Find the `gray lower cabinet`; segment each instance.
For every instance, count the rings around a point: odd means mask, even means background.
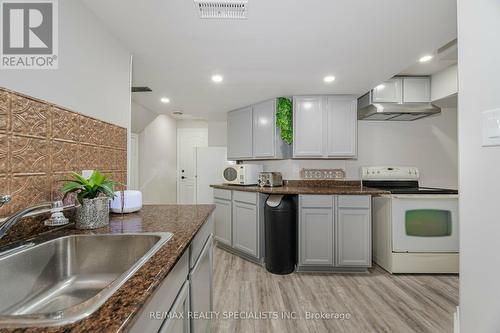
[[[336,265],[339,267],[370,267],[372,263],[371,252],[371,197],[360,195],[351,195],[347,196],[337,196],[336,239]]]
[[[371,266],[371,196],[357,196],[299,195],[299,270],[325,270],[339,268],[359,268],[364,269]]]
[[[210,237],[207,241],[196,263],[189,274],[190,290],[190,306],[192,314],[194,314],[191,319],[191,333],[204,333],[209,332],[211,323],[209,319],[197,317],[200,314],[206,314],[212,311],[212,305],[213,301],[212,290],[212,238]]]
[[[189,283],[190,282],[186,281],[183,286],[176,299],[174,304],[169,312],[168,317],[162,325],[160,329],[159,333],[190,333],[190,326],[189,313],[190,309],[189,296]]]
[[[206,313],[212,311],[213,305],[212,251],[213,247],[212,238],[212,217],[211,215],[195,236],[189,247],[175,265],[153,294],[148,302],[137,315],[136,319],[129,331],[133,333],[153,332],[168,333],[204,333],[209,332],[211,323],[209,319],[194,320],[188,313]]]
[[[235,201],[233,203],[233,247],[250,255],[256,257],[257,255],[257,232],[258,234],[257,225],[257,207],[255,204],[251,204]]]
[[[336,232],[337,236],[337,255],[336,262],[339,267],[371,267],[371,218],[370,209],[348,208],[338,208],[337,213],[337,228]]]
[[[215,214],[215,239],[219,245],[230,249],[240,253],[249,259],[260,261],[264,254],[264,249],[263,208],[267,195],[250,192],[215,189],[214,193],[216,209]]]
[[[215,239],[219,242],[232,247],[232,204],[231,200],[227,200],[223,199],[215,198],[214,201],[216,208],[214,216],[215,221]]]
[[[334,239],[333,234],[333,226],[332,222],[333,218],[333,213],[332,208],[302,208],[300,215],[300,228],[299,232],[300,246],[300,265],[311,265],[320,266],[325,265],[330,266],[334,264],[333,257],[333,243]]]

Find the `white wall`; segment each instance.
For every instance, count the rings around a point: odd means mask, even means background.
[[[431,78],[432,82],[431,87],[431,100],[434,101],[442,99],[454,94],[458,93],[458,65],[453,65],[439,72],[434,74]]]
[[[500,267],[499,263],[500,249],[500,147],[481,147],[481,111],[500,107],[500,44],[497,39],[500,29],[500,2],[493,0],[480,0],[474,1],[458,0],[459,98],[460,200],[460,233],[461,237],[460,264],[460,312],[461,332],[489,333],[500,332]]]
[[[139,151],[140,189],[143,193],[143,200],[144,204],[161,204],[176,203],[176,182],[177,178],[176,174],[177,146],[177,127],[176,120],[166,115],[158,115],[140,134],[139,138],[140,146]]]
[[[139,133],[159,115],[132,100],[131,109],[131,131],[134,133]]]
[[[208,121],[208,145],[211,146],[227,146],[227,121]]]
[[[93,13],[78,0],[59,1],[59,70],[2,70],[0,76],[0,86],[27,94],[68,108],[75,111],[130,129],[130,54],[113,36],[103,24]]]
[[[359,179],[359,170],[360,166],[383,165],[416,166],[421,170],[421,185],[456,188],[458,184],[458,157],[457,134],[457,114],[456,109],[444,109],[441,115],[426,118],[411,122],[358,121],[358,160],[294,160],[251,162],[264,165],[266,171],[281,171],[285,179],[299,179],[301,168],[342,168],[346,170],[346,178],[351,179]]]

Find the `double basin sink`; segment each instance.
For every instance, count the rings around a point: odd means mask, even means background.
[[[0,327],[58,326],[71,323],[84,318],[94,312],[154,254],[170,239],[172,233],[143,233],[145,234],[95,235],[73,235],[50,239],[36,239],[11,250],[0,252]]]

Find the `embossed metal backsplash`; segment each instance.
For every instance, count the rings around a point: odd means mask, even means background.
[[[127,129],[79,114],[50,103],[29,97],[0,87],[0,194],[12,194],[12,202],[0,208],[0,217],[8,215],[21,208],[34,203],[53,200],[60,197],[61,180],[68,178],[70,172],[88,169],[98,169],[112,175],[113,180],[126,184],[127,156]]]

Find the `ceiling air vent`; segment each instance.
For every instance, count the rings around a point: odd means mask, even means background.
[[[195,4],[201,19],[247,19],[247,0],[194,0]]]

